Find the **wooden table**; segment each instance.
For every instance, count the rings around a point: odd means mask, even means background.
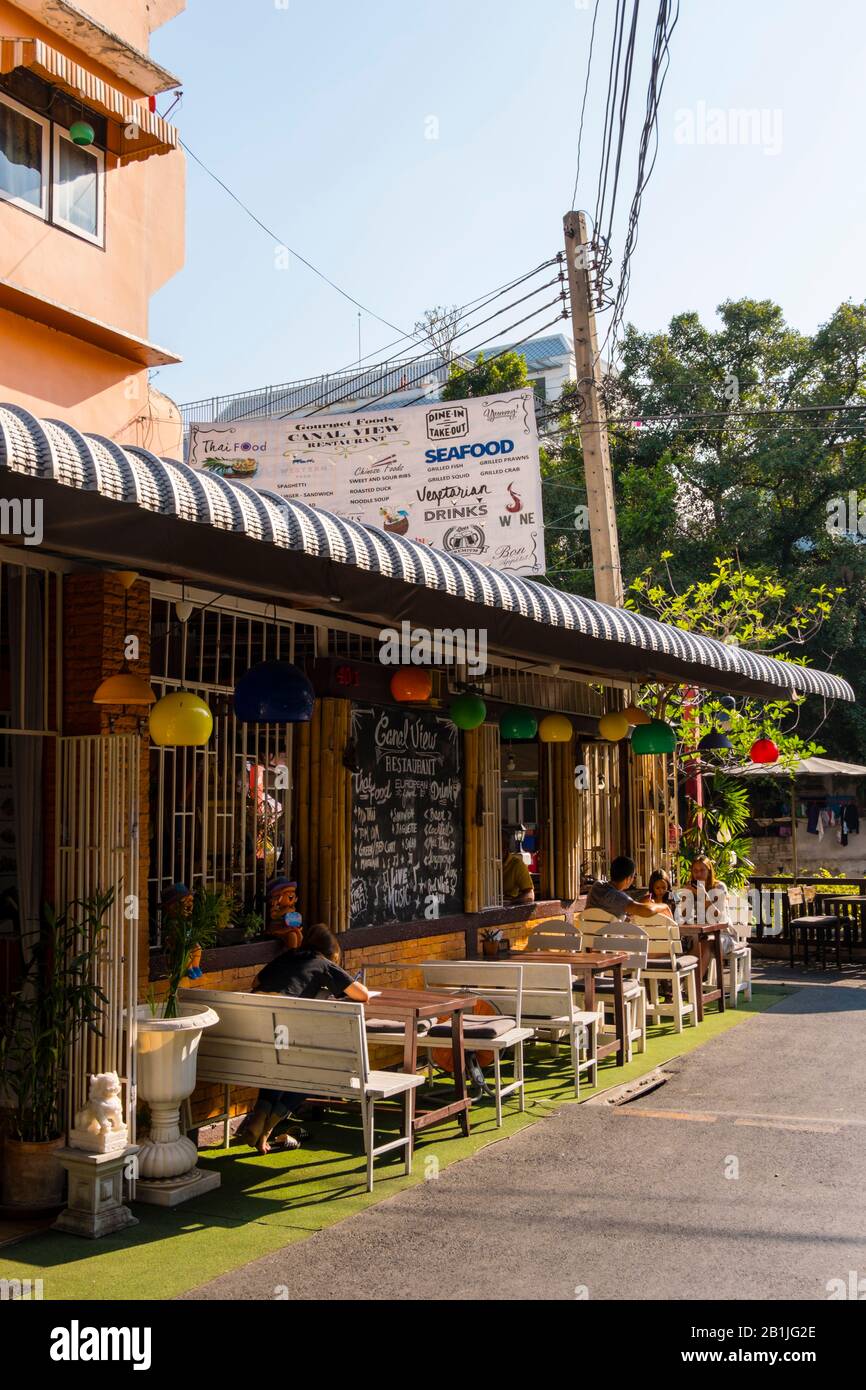
[[[364,1004],[365,1016],[405,1019],[403,1071],[413,1075],[418,1069],[418,1022],[422,1020],[443,1020],[451,1016],[451,1039],[456,1100],[433,1109],[416,1110],[413,1119],[413,1133],[457,1115],[464,1136],[470,1133],[469,1110],[472,1102],[466,1091],[463,1022],[463,1013],[473,1008],[476,1002],[475,996],[411,989],[385,988]],[[373,1032],[367,1037],[375,1043],[377,1035]]]
[[[697,949],[693,951],[699,958],[696,996],[697,1006],[697,1019],[699,1023],[703,1021],[705,1005],[718,1000],[720,1014],[726,1010],[721,933],[728,927],[724,922],[715,925],[684,923],[680,927],[681,938],[691,939]],[[703,979],[711,959],[715,959],[717,972],[718,988],[704,990]]]
[[[583,977],[584,1006],[587,1012],[595,1012],[596,1004],[595,979],[597,975],[611,973],[613,978],[613,990],[615,1027],[615,1038],[598,1044],[597,1055],[600,1060],[616,1051],[618,1066],[625,1066],[627,1029],[623,977],[623,966],[630,959],[627,952],[578,951],[574,952],[554,950],[544,951],[514,951],[510,959],[516,963],[523,961],[547,964],[567,963],[571,966],[572,974]]]

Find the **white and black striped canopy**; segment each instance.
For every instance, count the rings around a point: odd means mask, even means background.
[[[830,674],[775,659],[731,645],[473,562],[307,505],[159,457],[142,448],[119,445],[104,437],[84,434],[64,422],[38,419],[15,405],[0,406],[0,468],[59,484],[156,513],[243,535],[265,544],[320,558],[518,616],[533,622],[644,653],[665,656],[694,667],[693,679],[735,677],[781,691],[853,701],[854,693],[848,682]]]

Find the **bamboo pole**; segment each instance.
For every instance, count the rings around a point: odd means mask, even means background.
[[[318,918],[330,925],[332,910],[332,871],[334,820],[334,700],[326,699],[321,702],[322,710],[320,729],[320,773],[318,815]]]
[[[311,725],[307,721],[299,726],[299,736],[296,742],[296,774],[295,778],[296,796],[295,818],[298,854],[298,868],[295,876],[298,883],[299,906],[305,920],[309,920],[310,902],[309,883],[310,877],[309,854],[310,774]]]
[[[319,819],[320,805],[322,700],[317,700],[310,726],[310,771],[308,859],[310,864],[309,875],[309,897],[310,921],[320,920],[317,847],[320,827]]]
[[[475,815],[477,800],[479,757],[479,730],[473,730],[463,733],[464,777],[464,908],[466,912],[478,911],[478,828],[475,823]]]

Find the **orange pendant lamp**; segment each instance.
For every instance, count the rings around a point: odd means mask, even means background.
[[[92,702],[97,705],[122,706],[152,706],[156,701],[156,695],[147,681],[128,670],[125,658],[120,672],[103,680],[92,697]],[[127,627],[128,605],[128,594],[138,577],[137,571],[121,571],[117,573],[124,590],[124,633]]]

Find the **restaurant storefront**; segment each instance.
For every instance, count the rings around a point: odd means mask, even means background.
[[[304,922],[324,921],[342,937],[346,968],[377,967],[377,982],[401,981],[414,961],[479,955],[481,932],[495,927],[517,942],[543,917],[561,916],[587,876],[603,875],[613,854],[631,852],[641,877],[669,864],[671,846],[670,759],[632,754],[627,741],[600,738],[598,720],[632,701],[642,684],[688,682],[734,693],[768,694],[792,688],[825,698],[853,698],[844,681],[699,638],[277,498],[12,410],[0,409],[0,476],[4,497],[41,505],[43,545],[7,544],[0,556],[0,716],[4,727],[0,813],[4,877],[7,976],[43,903],[117,885],[116,966],[107,986],[115,1023],[105,1050],[86,1064],[130,1074],[118,1020],[126,1007],[162,989],[161,903],[174,883],[220,892],[229,904],[221,941],[204,952],[199,986],[242,991],[279,948],[266,933],[266,886],[274,877],[295,880]],[[487,669],[473,675],[458,663],[433,666],[424,698],[399,699],[382,656],[381,629],[405,621],[425,628],[485,629]],[[200,747],[150,742],[145,711],[92,703],[99,683],[123,669],[150,683],[157,698],[184,690],[207,704],[213,731]],[[252,667],[277,660],[305,671],[316,693],[311,718],[292,722],[242,721],[235,710],[236,685]],[[533,904],[507,905],[502,896],[502,833],[523,825],[536,890]],[[454,701],[469,689],[484,701],[483,722],[467,730],[453,717]],[[193,1100],[196,1121],[219,1111],[222,1097],[201,1086]]]

